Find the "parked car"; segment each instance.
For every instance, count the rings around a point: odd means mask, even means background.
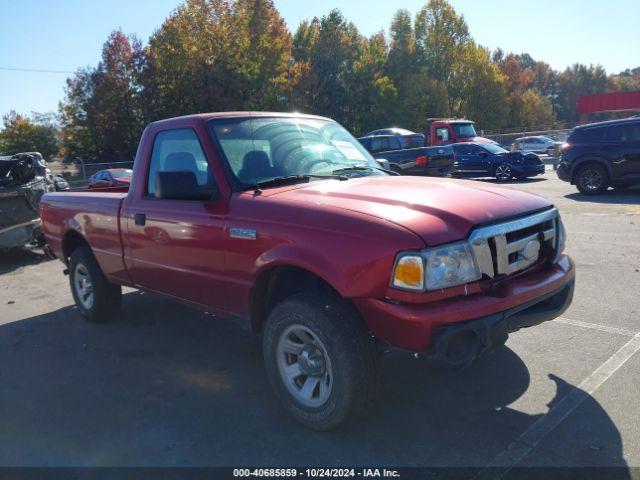
[[[557,173],[559,178],[576,186],[580,192],[589,195],[601,194],[610,186],[616,189],[624,189],[635,184],[640,184],[640,119],[632,117],[627,119],[602,122],[579,126],[574,129],[561,149],[561,154]]]
[[[428,130],[427,145],[431,146],[444,145],[463,142],[483,142],[497,144],[497,142],[481,136],[477,135],[474,122],[466,119],[461,119],[431,118],[427,120],[427,132]]]
[[[451,179],[395,176],[381,170],[367,151],[342,127],[330,119],[308,115],[252,112],[235,112],[186,116],[152,123],[144,130],[136,159],[132,184],[128,191],[89,191],[48,193],[41,203],[41,219],[50,251],[64,262],[77,308],[89,321],[102,322],[117,314],[123,285],[165,294],[227,319],[234,319],[261,336],[266,373],[279,399],[294,418],[310,427],[324,430],[336,427],[353,415],[363,413],[374,398],[379,356],[386,344],[424,355],[430,361],[459,368],[503,344],[510,332],[556,318],[570,305],[574,288],[574,265],[564,251],[565,236],[558,210],[544,198],[521,191]]]
[[[23,247],[28,244],[39,244],[44,242],[41,232],[41,222],[38,215],[39,204],[42,197],[47,191],[52,190],[47,181],[44,162],[31,153],[22,153],[7,157],[0,157],[0,251]]]
[[[409,175],[446,176],[452,174],[454,163],[453,151],[450,146],[428,147],[405,149],[400,149],[397,137],[392,135],[381,135],[361,138],[357,139],[372,155],[375,159],[388,162],[388,169],[400,174]]]
[[[544,174],[545,170],[544,164],[536,154],[529,152],[509,151],[498,145],[482,142],[454,143],[453,148],[455,154],[454,175],[464,177],[482,177],[491,176],[500,181],[505,181],[515,177],[519,179]]]
[[[89,188],[101,188],[124,187],[128,187],[130,184],[133,171],[130,169],[119,168],[115,169],[110,169],[100,170],[90,177],[89,182]]]
[[[551,138],[544,136],[529,136],[516,139],[513,143],[511,149],[515,151],[522,151],[543,154],[553,157],[557,156],[563,143],[556,141]]]
[[[386,136],[391,135],[397,139],[400,145],[400,148],[416,148],[425,146],[425,135],[421,133],[416,133],[406,129],[398,128],[393,127],[393,128],[378,129],[370,132],[365,135],[365,137],[382,136],[382,135]]]
[[[51,175],[51,180],[53,184],[55,192],[56,191],[63,191],[70,190],[70,186],[68,182],[62,177],[58,175]]]

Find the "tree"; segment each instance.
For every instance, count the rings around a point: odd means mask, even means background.
[[[455,113],[476,120],[483,129],[497,129],[508,126],[507,121],[509,111],[507,87],[507,80],[496,64],[492,63],[489,51],[485,48],[470,43],[465,49],[458,74],[462,78],[466,78],[465,86],[462,91],[459,108]]]
[[[578,110],[577,112],[578,99],[580,95],[612,91],[613,83],[601,66],[575,64],[558,75],[558,91],[559,99],[557,112],[558,118],[568,123],[573,124],[577,123],[579,119]]]
[[[442,112],[446,115],[453,115],[460,110],[460,106],[465,85],[467,79],[460,75],[463,70],[463,63],[468,48],[472,48],[473,44],[464,18],[458,15],[450,4],[445,0],[429,0],[426,6],[417,13],[414,26],[416,50],[416,61],[418,65],[425,69],[431,79],[435,80],[446,95],[448,106],[447,112]]]
[[[66,97],[60,106],[62,125],[62,151],[65,156],[72,158],[86,157],[112,160],[131,159],[135,153],[144,122],[139,93],[140,87],[136,83],[139,58],[142,54],[140,43],[133,37],[127,37],[120,31],[114,31],[104,44],[101,61],[95,69],[80,70],[73,78],[67,80]]]
[[[282,18],[270,0],[188,0],[175,10],[150,39],[143,80],[147,100],[153,98],[154,106],[150,111],[153,119],[200,112],[234,110],[274,109],[286,101],[289,62],[291,55],[291,37]]]
[[[34,113],[31,119],[12,111],[3,116],[3,128],[0,132],[0,154],[5,155],[11,155],[23,152],[40,152],[45,159],[51,159],[54,155],[58,153],[58,146],[57,129],[50,114],[42,114]]]

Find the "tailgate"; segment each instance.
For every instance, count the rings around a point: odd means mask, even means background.
[[[16,225],[31,221],[38,218],[38,209],[41,198],[47,190],[46,181],[40,177],[39,178],[26,184],[2,187],[0,187],[0,230]]]

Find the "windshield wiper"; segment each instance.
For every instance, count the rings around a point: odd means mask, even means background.
[[[300,182],[308,182],[311,178],[330,179],[336,179],[341,181],[348,180],[348,177],[342,175],[338,175],[330,174],[332,175],[309,174],[299,174],[297,175],[287,175],[273,178],[258,182],[256,182],[254,186],[248,188],[253,188],[255,194],[261,193],[262,188],[267,187],[282,185],[299,183]]]
[[[351,171],[381,171],[388,174],[393,175],[393,172],[391,172],[382,168],[371,166],[352,165],[352,166],[346,167],[331,171],[333,174],[337,174],[344,173]]]

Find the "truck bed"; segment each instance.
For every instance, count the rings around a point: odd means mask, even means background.
[[[392,168],[394,165],[402,174],[411,175],[442,176],[449,175],[453,169],[454,157],[452,147],[448,146],[438,146],[436,147],[424,147],[408,149],[392,150],[373,153],[374,158],[387,160]],[[421,164],[424,160],[426,156],[426,164]]]
[[[123,258],[123,247],[121,239],[120,210],[126,193],[84,190],[75,192],[49,193],[43,196],[40,206],[41,210],[42,228],[47,237],[50,250],[59,258],[64,258],[66,254],[62,240],[66,232],[72,227],[82,233],[91,246],[93,251],[105,274],[129,282]]]

